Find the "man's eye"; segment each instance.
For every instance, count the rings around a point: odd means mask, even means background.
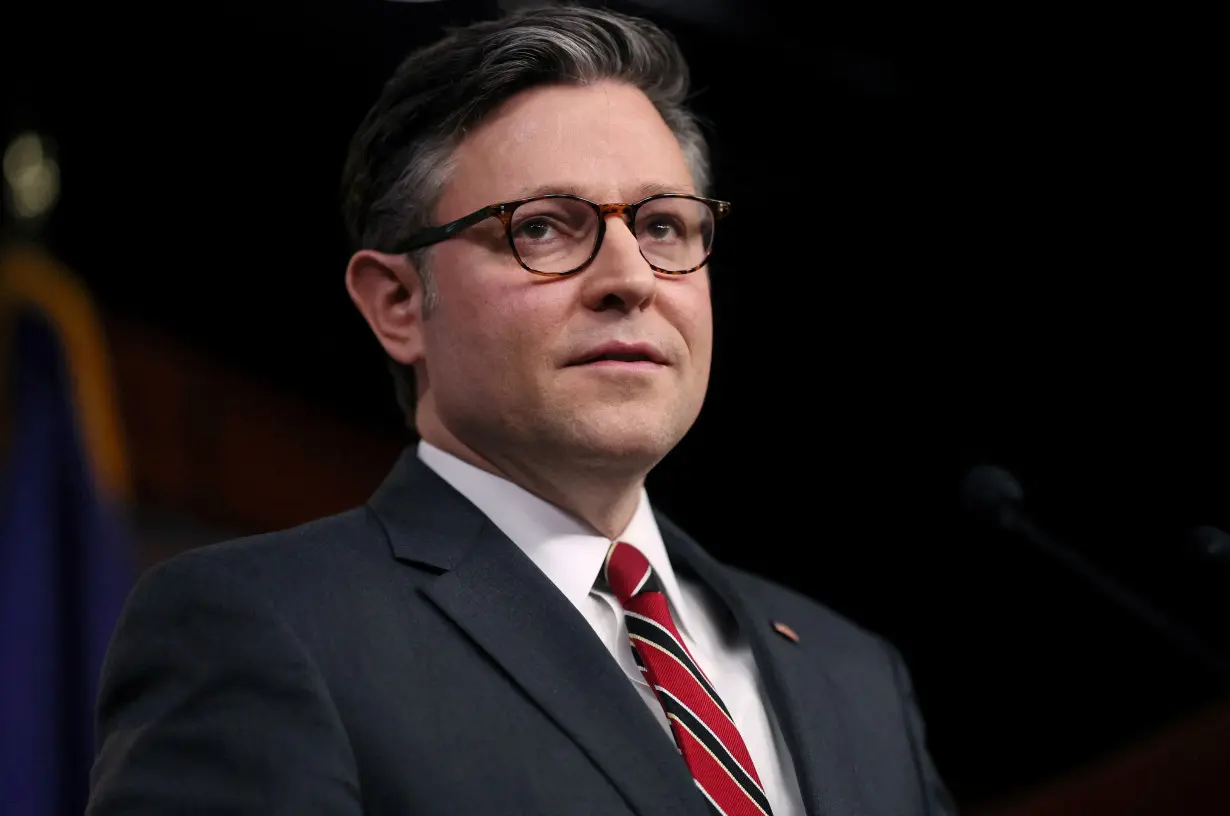
[[[523,238],[534,241],[548,240],[553,237],[555,230],[554,226],[549,222],[540,219],[527,222],[517,227],[515,234],[518,239]]]
[[[660,241],[673,240],[679,237],[681,232],[678,226],[674,221],[669,219],[660,218],[654,220],[647,224],[644,230],[646,235],[656,241]]]

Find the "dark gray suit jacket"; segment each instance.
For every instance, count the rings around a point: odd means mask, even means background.
[[[91,816],[215,814],[527,815],[542,816],[709,816],[675,747],[583,617],[523,553],[462,496],[419,462],[412,448],[406,452],[367,506],[299,528],[191,551],[148,571],[130,596],[104,667],[98,714],[100,742],[88,812]],[[658,522],[676,570],[699,579],[720,597],[749,640],[791,753],[808,813],[817,816],[902,816],[949,813],[953,808],[925,750],[923,729],[902,660],[890,646],[801,595],[717,563],[664,517]],[[787,622],[799,636],[797,644],[773,631],[772,621]]]

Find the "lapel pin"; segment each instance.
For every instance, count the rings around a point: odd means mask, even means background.
[[[774,630],[784,637],[795,643],[799,643],[799,637],[793,629],[785,623],[774,621],[773,626]]]

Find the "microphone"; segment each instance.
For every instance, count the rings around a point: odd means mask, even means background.
[[[1216,562],[1225,567],[1230,567],[1230,535],[1218,528],[1211,526],[1200,526],[1193,530],[1190,537],[1191,543],[1197,553],[1207,560]]]
[[[961,504],[965,511],[1001,530],[1022,538],[1078,576],[1092,589],[1140,623],[1151,629],[1174,647],[1215,674],[1225,689],[1230,690],[1230,662],[1188,628],[1100,570],[1077,552],[1063,546],[1034,522],[1024,510],[1024,490],[1012,474],[1000,467],[981,464],[968,472],[961,486]],[[1222,550],[1221,545],[1230,545],[1230,536],[1214,528],[1199,528],[1219,534],[1201,533],[1202,541],[1217,541],[1217,548],[1230,562],[1230,546]]]

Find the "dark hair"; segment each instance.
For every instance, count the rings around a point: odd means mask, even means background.
[[[351,140],[343,175],[343,215],[354,248],[389,249],[416,231],[431,225],[434,211],[450,173],[452,154],[468,132],[516,93],[545,84],[581,84],[610,79],[626,82],[645,93],[678,139],[699,194],[708,192],[708,148],[695,116],[685,107],[690,75],[684,57],[671,36],[649,21],[605,10],[575,7],[526,9],[450,31],[444,38],[408,56],[393,74]],[[409,427],[413,427],[415,395],[413,369],[390,361],[398,399]],[[424,311],[428,316],[438,300],[426,249],[410,254],[424,287]]]

